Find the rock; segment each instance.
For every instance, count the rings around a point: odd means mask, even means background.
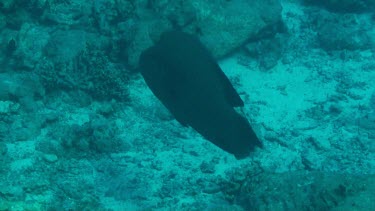
[[[215,165],[213,163],[203,162],[202,162],[200,166],[200,168],[202,173],[211,174],[215,172]]]
[[[29,170],[34,169],[34,165],[35,163],[34,159],[30,158],[24,158],[26,159],[21,159],[13,161],[10,165],[11,172],[12,171],[18,172],[31,171]]]
[[[2,30],[6,25],[6,17],[2,14],[0,12],[0,30]]]
[[[53,33],[52,33],[47,45],[45,46],[44,51],[48,57],[52,58],[61,62],[66,62],[71,60],[75,57],[85,48],[87,40],[86,36],[87,36],[85,32],[81,30],[71,30],[67,31],[59,30]]]
[[[108,116],[114,113],[114,105],[115,101],[111,102],[105,101],[107,102],[103,102],[99,104],[95,103],[92,104],[96,106],[95,107],[96,112],[105,116]]]
[[[14,0],[2,0],[0,3],[0,11],[4,11],[6,12],[10,10],[14,7],[16,1]]]
[[[44,160],[50,163],[54,163],[57,162],[58,158],[55,154],[44,154],[43,157]]]
[[[89,24],[85,22],[85,17],[89,17],[91,15],[93,8],[92,2],[88,1],[74,0],[70,0],[69,3],[62,1],[56,1],[49,3],[49,5],[43,12],[41,19],[43,22],[50,23],[65,25],[69,26],[82,23],[82,25]]]
[[[358,121],[358,125],[362,128],[366,129],[367,130],[375,130],[375,120],[374,116],[375,116],[372,112],[370,115],[360,118],[356,121]]]
[[[263,39],[248,43],[245,47],[246,52],[252,57],[259,61],[259,67],[263,70],[268,70],[272,68],[277,65],[278,61],[283,55],[283,51],[285,43],[287,43],[287,37],[282,34],[278,34],[270,39]]]
[[[0,114],[7,114],[11,112],[11,108],[13,104],[12,102],[8,101],[0,101]]]
[[[6,144],[4,142],[0,142],[0,156],[4,156],[7,152],[8,149],[7,148]]]
[[[18,37],[19,35],[18,43],[18,47],[15,53],[17,60],[19,69],[20,68],[32,69],[35,67],[36,63],[40,61],[43,55],[43,49],[46,45],[48,43],[49,35],[47,28],[42,27],[34,24],[24,23],[21,28]]]
[[[0,101],[16,101],[20,104],[25,108],[31,110],[36,107],[36,102],[34,98],[44,96],[45,91],[40,82],[38,78],[30,75],[22,74],[17,75],[13,73],[11,74],[0,74]]]
[[[281,6],[279,1],[272,0],[262,1],[261,0],[249,1],[242,0],[236,1],[225,1],[221,0],[209,1],[194,0],[192,4],[196,12],[196,22],[192,24],[193,28],[198,31],[203,42],[211,51],[215,57],[221,57],[226,55],[242,45],[248,40],[255,37],[259,33],[267,28],[271,28],[281,22]]]
[[[373,0],[342,0],[340,1],[336,0],[304,0],[305,3],[320,6],[335,12],[350,12],[348,13],[355,12],[367,12],[372,10],[375,9],[375,1]]]
[[[260,33],[264,31],[273,31],[274,26],[278,25],[281,21],[281,6],[279,1],[275,0],[260,1],[262,0],[248,1],[243,0],[233,1],[218,0],[208,1],[195,0],[189,1],[166,1],[160,2],[153,2],[149,5],[153,11],[152,13],[144,8],[139,9],[144,12],[142,19],[138,26],[135,38],[131,43],[127,53],[128,57],[128,62],[131,66],[135,67],[138,63],[139,56],[142,51],[152,45],[152,41],[157,41],[161,33],[172,28],[178,28],[193,34],[198,35],[204,44],[213,54],[217,58],[225,56],[241,46],[248,40],[255,37]]]
[[[223,190],[222,189],[219,185],[212,183],[210,183],[207,187],[203,188],[202,192],[205,193],[210,194],[214,194],[219,192]]]
[[[12,38],[13,39],[9,40],[8,44],[7,42],[6,50],[5,54],[8,56],[11,56],[14,52],[16,49],[16,41]]]
[[[374,91],[371,96],[370,99],[369,103],[369,107],[375,111],[375,91]]]
[[[364,50],[373,48],[375,44],[372,38],[372,24],[364,22],[358,21],[355,15],[351,15],[349,14],[344,16],[340,15],[332,14],[324,12],[320,12],[316,15],[315,20],[317,23],[317,36],[320,46],[324,49],[328,51],[341,50]]]

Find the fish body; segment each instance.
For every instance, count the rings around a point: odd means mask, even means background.
[[[207,139],[222,149],[234,155],[239,159],[246,157],[256,146],[261,146],[261,143],[247,120],[235,111],[233,107],[240,107],[244,105],[240,97],[211,54],[196,37],[186,33],[178,31],[170,31],[163,34],[158,42],[153,46],[147,49],[141,54],[139,67],[142,75],[146,83],[154,94],[183,126],[190,126]]]

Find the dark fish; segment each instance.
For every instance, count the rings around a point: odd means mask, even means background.
[[[193,36],[183,32],[175,31],[162,33],[161,39],[153,46],[147,49],[141,54],[140,61],[140,71],[150,89],[154,94],[169,110],[178,121],[185,126],[190,126],[207,139],[222,149],[235,155],[237,159],[244,158],[257,146],[262,146],[260,142],[246,119],[235,111],[233,107],[244,106],[243,102],[235,90],[230,82],[209,52],[198,39]]]

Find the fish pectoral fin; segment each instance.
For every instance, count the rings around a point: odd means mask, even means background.
[[[215,72],[219,78],[219,79],[222,84],[225,97],[229,103],[232,107],[243,107],[244,105],[244,103],[237,92],[234,88],[230,81],[223,71],[221,69],[219,65],[217,64],[215,64]]]

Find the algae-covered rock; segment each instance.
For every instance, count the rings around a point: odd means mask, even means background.
[[[7,152],[7,147],[5,143],[4,142],[0,142],[0,156],[4,156]]]
[[[88,24],[88,19],[87,17],[91,15],[93,7],[93,1],[69,0],[71,1],[51,1],[48,3],[48,7],[44,10],[41,19],[43,22],[57,24],[66,25],[68,26],[82,24]]]
[[[316,27],[317,36],[317,40],[321,47],[322,48],[327,51],[334,51],[347,50],[351,51],[356,50],[366,50],[371,49],[375,47],[375,42],[373,38],[374,34],[373,23],[367,19],[358,19],[357,14],[347,14],[343,15],[332,13],[323,10],[321,11],[311,12],[312,19],[315,23],[313,27]]]
[[[94,98],[102,100],[108,100],[115,99],[124,102],[128,100],[127,82],[129,77],[124,70],[124,67],[110,62],[108,56],[100,44],[99,39],[96,42],[92,40],[85,44],[81,43],[76,45],[84,45],[84,49],[80,51],[81,47],[79,46],[74,47],[71,51],[60,51],[59,54],[53,54],[56,58],[54,62],[47,60],[42,60],[36,69],[41,78],[42,83],[48,92],[61,89],[68,90],[77,90],[85,92]],[[80,92],[76,92],[77,96]],[[70,42],[66,42],[71,44],[74,44]],[[49,47],[53,49],[55,47]]]
[[[323,7],[332,11],[339,12],[367,12],[373,10],[375,7],[375,0],[305,0],[304,2],[308,4],[311,4]]]
[[[44,160],[49,163],[54,163],[58,161],[58,157],[54,154],[44,154],[43,157]]]
[[[0,100],[7,101],[9,100],[14,101],[18,101],[24,98],[29,98],[40,97],[44,95],[44,89],[40,83],[38,78],[31,74],[30,75],[22,74],[17,75],[15,74],[0,74]]]
[[[374,207],[374,203],[370,196],[374,193],[373,181],[374,183],[374,175],[362,175],[340,174],[313,172],[295,171],[297,172],[291,172],[279,174],[271,173],[263,173],[246,178],[243,184],[234,197],[237,204],[238,204],[246,210],[252,210],[255,206],[261,210],[352,210],[372,210]]]
[[[17,60],[18,67],[21,68],[33,69],[37,63],[42,58],[43,54],[43,49],[48,42],[49,36],[48,29],[44,27],[39,26],[35,24],[24,23],[21,28],[18,35],[19,39],[18,40],[18,47],[15,53]]]
[[[375,112],[375,91],[374,91],[371,96],[370,99],[369,105],[371,109],[373,109]]]
[[[196,12],[196,20],[190,28],[194,29],[199,32],[201,39],[216,57],[221,57],[229,53],[244,44],[248,40],[267,28],[271,29],[281,21],[281,6],[279,1],[272,0],[262,1],[263,0],[249,1],[242,0],[236,1],[230,1],[217,0],[213,1],[193,1],[193,7]]]
[[[6,12],[10,10],[14,7],[16,0],[2,0],[0,3],[0,11],[4,11]]]
[[[66,31],[62,30],[58,30],[58,31],[51,33],[51,37],[48,41],[48,43],[43,50],[44,50],[45,55],[52,59],[56,61],[65,62],[72,60],[75,57],[84,49],[87,41],[87,33],[82,30],[72,30]]]
[[[0,30],[2,30],[6,25],[6,17],[2,14],[0,12]]]
[[[7,101],[0,101],[0,114],[5,114],[10,113],[12,109],[11,109],[13,105],[13,102]]]
[[[36,202],[31,202],[15,201],[11,201],[3,200],[5,201],[0,201],[0,211],[14,211],[19,210],[32,211],[36,211],[43,210],[41,204]]]

